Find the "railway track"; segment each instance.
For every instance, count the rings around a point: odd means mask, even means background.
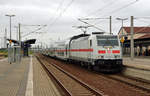
[[[41,60],[38,56],[37,58],[40,62],[46,71],[49,75],[53,75],[52,76],[63,90],[67,96],[108,96],[106,95],[102,92],[95,90],[94,88],[83,82],[81,80],[67,72],[58,66],[52,63],[50,65],[46,60],[42,59]]]
[[[123,70],[123,75],[132,77],[136,78],[140,80],[143,80],[145,82],[150,82],[150,70],[148,67],[147,69],[142,67],[141,65],[142,68],[138,68],[127,66],[126,67],[124,72]]]
[[[147,91],[145,92],[150,93],[150,82],[143,80],[141,80],[141,79],[128,76],[125,76],[120,74],[118,75],[113,75],[105,76],[108,78],[119,81],[120,82],[124,83],[130,86],[136,88],[134,89],[142,92],[143,90],[144,92]]]
[[[132,87],[134,87],[134,89],[143,92],[141,93],[145,92],[149,94],[150,94],[150,81],[149,81],[145,79],[138,78],[127,75],[125,75],[122,73],[110,75],[103,74],[98,72],[92,71],[95,73],[103,76],[110,79],[121,82],[128,85]],[[133,67],[135,70],[136,68]],[[139,68],[136,69],[138,69],[139,71]],[[141,70],[143,70],[142,68]]]
[[[78,78],[76,79],[80,78],[79,82],[80,81],[84,81],[85,82],[87,86],[87,83],[89,87],[89,84],[91,89],[95,89],[102,93],[101,95],[103,95],[107,96],[103,93],[105,93],[109,96],[121,96],[123,93],[123,96],[150,96],[150,92],[148,87],[149,87],[150,84],[146,82],[140,83],[141,81],[134,78],[125,77],[125,76],[118,74],[120,75],[108,75],[99,73],[94,71],[92,72],[88,70],[86,70],[78,66],[78,67],[73,64],[69,64],[69,65],[64,62],[62,62],[58,60],[51,59],[47,57],[44,56],[42,59],[42,61],[44,57],[45,58],[47,59],[46,62],[53,62],[50,64],[47,64],[47,66],[51,67],[51,64],[54,67],[58,66],[56,67],[58,67],[57,71],[58,70],[62,69],[66,71],[63,72],[69,73],[73,75],[73,77]],[[94,93],[94,94],[90,92],[89,91],[88,96],[94,95],[97,96],[101,96]],[[78,88],[79,89],[75,93],[78,91],[79,92],[81,92],[83,90]],[[143,85],[144,83],[144,89],[143,87],[142,83]],[[75,87],[72,89],[77,88]],[[75,96],[79,96],[79,93],[78,95]],[[139,86],[140,84],[141,86],[141,87]],[[68,92],[72,92],[72,90],[71,91]],[[81,85],[83,84],[78,84]],[[81,96],[84,94],[80,95]],[[56,66],[54,66],[55,64]],[[66,78],[65,76],[64,78]],[[61,79],[60,81],[62,81]],[[67,83],[66,85],[68,85]],[[72,86],[74,86],[73,84]],[[80,74],[81,73],[83,74]],[[113,87],[110,87],[111,86]],[[100,90],[102,91],[99,91]],[[74,95],[74,92],[73,93]]]
[[[135,69],[145,71],[150,71],[150,69],[141,68],[137,68],[133,66],[124,65],[125,67]]]

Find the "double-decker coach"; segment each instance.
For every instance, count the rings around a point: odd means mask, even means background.
[[[118,72],[122,70],[122,57],[120,41],[117,35],[107,35],[96,33],[90,34],[82,34],[75,36],[72,37],[68,40],[64,42],[59,44],[54,52],[56,57],[67,61],[79,63],[84,66],[86,66],[89,68],[97,68],[100,70],[98,71],[109,72]]]

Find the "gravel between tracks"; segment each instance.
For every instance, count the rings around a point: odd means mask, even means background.
[[[110,96],[150,96],[150,94],[142,91],[140,90],[135,89],[137,88],[132,87],[120,82],[110,79],[109,79],[105,77],[94,73],[79,67],[75,67],[77,66],[71,64],[67,64],[63,62],[59,61],[49,58],[47,58],[48,61],[52,63],[56,64],[60,67],[67,71],[68,72],[72,74],[78,78],[91,86],[92,86],[98,90],[103,92],[104,93],[108,94]]]
[[[55,79],[56,77],[58,81],[59,79],[59,83],[60,81],[62,85],[68,90],[71,95],[72,96],[96,96],[96,95],[84,87],[74,80],[64,73],[56,68],[56,67],[51,64],[50,64],[46,61],[43,59],[42,61],[46,66],[51,73],[55,76]]]

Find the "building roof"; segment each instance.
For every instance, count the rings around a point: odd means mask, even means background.
[[[150,38],[150,33],[148,34],[146,34],[138,38],[139,39]]]
[[[35,44],[36,40],[37,39],[31,39],[23,41],[23,43],[30,44]]]
[[[134,27],[134,33],[150,33],[150,27]],[[130,27],[123,27],[126,32],[129,33],[130,33]]]
[[[35,44],[36,39],[28,39],[30,40],[21,41],[22,43]],[[20,44],[19,43],[19,41],[18,40],[8,39],[6,40],[10,41],[10,40],[14,43]]]
[[[7,39],[9,42],[10,40],[14,43],[19,44],[19,41],[11,39]]]

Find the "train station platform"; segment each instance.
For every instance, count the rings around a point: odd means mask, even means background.
[[[150,58],[149,57],[145,58],[144,57],[142,58],[135,57],[132,61],[130,57],[123,57],[123,64],[128,67],[139,68],[137,69],[149,70],[150,72]]]
[[[0,60],[0,96],[61,96],[58,90],[46,73],[43,68],[34,56],[32,56],[23,58],[22,59],[21,63],[15,63],[9,64],[6,58]]]

